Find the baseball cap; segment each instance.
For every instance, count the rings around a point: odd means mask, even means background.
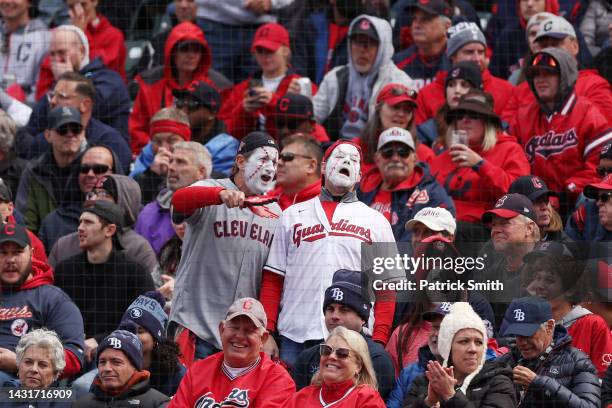
[[[0,225],[0,244],[6,242],[13,242],[23,248],[32,244],[25,227],[21,225],[13,223],[5,223]]]
[[[133,323],[129,326],[123,326],[125,329],[119,329],[112,332],[99,343],[96,354],[96,365],[103,351],[110,348],[122,351],[131,362],[137,370],[141,370],[143,363],[143,347],[139,337],[135,334],[136,330],[136,327]]]
[[[612,143],[607,143],[609,144],[605,144],[601,149],[600,154],[600,160],[603,159],[611,159],[612,161]]]
[[[217,90],[203,81],[194,81],[185,89],[176,89],[172,91],[173,95],[177,98],[183,98],[186,96],[191,96],[197,100],[212,111],[217,112],[221,105],[221,97]]]
[[[272,147],[278,150],[278,146],[272,137],[268,134],[264,132],[259,131],[255,131],[250,133],[241,141],[238,149],[237,154],[244,154],[254,150],[260,147]]]
[[[289,117],[306,119],[314,122],[314,112],[313,105],[310,99],[304,95],[291,93],[287,93],[283,97],[279,99],[276,105],[276,110],[275,112],[277,116]]]
[[[452,17],[452,11],[450,5],[446,1],[442,0],[416,0],[409,5],[405,8],[412,11],[416,8],[426,13],[431,15],[438,16],[444,16],[450,18]]]
[[[526,37],[527,40],[529,40],[529,34],[530,30],[533,25],[538,24],[538,25],[542,22],[551,18],[556,17],[555,14],[548,12],[541,12],[535,14],[531,16],[527,22],[525,29]],[[539,25],[538,28],[539,30]],[[537,31],[536,34],[537,36]]]
[[[403,102],[408,102],[412,104],[415,109],[417,105],[416,99],[418,94],[416,90],[411,89],[401,84],[393,83],[385,85],[379,93],[376,100],[376,104],[379,104],[383,102],[391,106],[395,106]]]
[[[82,213],[88,212],[96,215],[103,219],[111,224],[115,224],[118,230],[121,230],[123,226],[125,217],[123,211],[120,207],[113,203],[108,201],[100,200],[95,201],[91,202],[83,209]]]
[[[527,263],[536,261],[538,259],[544,256],[549,256],[557,258],[566,257],[573,257],[571,251],[563,243],[555,241],[540,241],[535,247],[532,251],[523,257],[523,261]]]
[[[521,176],[512,183],[509,188],[508,193],[517,193],[528,197],[533,202],[544,195],[548,196],[552,195],[556,196],[556,193],[548,189],[545,181],[538,176]]]
[[[475,62],[471,61],[462,61],[455,64],[449,71],[447,77],[445,81],[445,89],[451,80],[458,79],[462,79],[468,82],[475,88],[482,89],[483,85],[482,77],[481,72],[479,66]]]
[[[389,143],[396,142],[402,143],[410,147],[414,152],[415,148],[414,140],[411,134],[408,130],[397,127],[392,127],[387,129],[380,134],[377,146],[377,150],[379,150],[385,145]]]
[[[486,38],[478,26],[478,25],[472,22],[460,22],[448,29],[448,38],[446,54],[450,57],[452,56],[465,45],[471,43],[481,43],[486,49],[487,45]]]
[[[542,298],[533,296],[516,299],[512,302],[505,313],[500,330],[501,336],[519,336],[530,337],[537,331],[542,323],[552,319],[552,312],[550,304]]]
[[[597,199],[599,190],[608,190],[612,191],[612,173],[606,175],[603,180],[597,183],[592,183],[585,186],[583,190],[585,197],[592,199]]]
[[[66,107],[58,106],[51,110],[48,115],[48,129],[56,130],[64,124],[73,123],[81,124],[81,115],[79,111],[75,108],[71,107]]]
[[[12,197],[12,193],[9,186],[6,184],[2,178],[0,178],[0,202],[12,202],[13,198]]]
[[[351,24],[351,29],[349,34],[349,38],[359,34],[364,35],[377,42],[380,42],[380,39],[376,30],[371,21],[367,17],[363,17]]]
[[[439,232],[440,231],[446,231],[451,234],[455,234],[456,228],[456,222],[453,216],[447,209],[440,207],[426,207],[418,211],[414,218],[408,221],[404,227],[408,230],[412,230],[417,223],[421,223],[431,230]]]
[[[535,39],[537,41],[545,37],[551,37],[557,39],[562,39],[568,36],[576,38],[576,33],[572,25],[564,18],[559,16],[555,16],[541,22],[537,33]]]
[[[230,306],[225,317],[225,321],[229,321],[239,316],[248,316],[258,328],[266,328],[267,324],[267,317],[262,304],[257,299],[246,297],[237,300]]]
[[[450,313],[450,309],[454,302],[437,302],[436,307],[432,310],[427,311],[421,314],[423,320],[431,322],[435,317],[441,316],[443,317]]]
[[[256,32],[252,44],[251,50],[253,53],[256,47],[260,47],[268,50],[274,52],[281,46],[290,47],[290,39],[288,31],[281,25],[276,23],[268,23],[259,27]]]
[[[492,222],[492,216],[495,215],[506,219],[513,218],[519,215],[523,215],[529,218],[535,222],[536,218],[535,211],[532,203],[530,199],[522,194],[513,193],[511,194],[507,194],[503,196],[498,200],[493,209],[486,211],[482,216],[482,222],[486,224]]]

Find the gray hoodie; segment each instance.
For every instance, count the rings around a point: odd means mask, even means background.
[[[135,232],[132,228],[137,218],[140,211],[141,192],[138,183],[131,178],[123,175],[112,174],[108,176],[114,181],[118,199],[117,204],[125,211],[125,226],[122,232],[119,236],[119,241],[126,255],[140,263],[150,272],[154,271],[157,266],[157,259],[155,253],[146,239]],[[79,245],[78,232],[74,232],[59,239],[53,247],[49,256],[49,264],[54,267],[61,261],[77,255],[81,252]]]
[[[540,52],[550,55],[556,61],[560,71],[559,88],[552,111],[540,100],[535,90],[533,82],[533,78],[528,77],[527,81],[532,92],[538,101],[543,112],[549,115],[561,109],[573,91],[578,77],[578,71],[576,59],[563,49],[557,48],[549,47],[542,50]]]

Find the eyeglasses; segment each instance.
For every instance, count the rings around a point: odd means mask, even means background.
[[[601,201],[602,203],[606,203],[610,198],[612,195],[612,193],[608,192],[604,193],[601,193],[597,196],[596,201]]]
[[[83,129],[83,125],[76,123],[68,123],[70,124],[63,125],[56,129],[55,131],[61,136],[66,136],[69,132],[74,135],[77,135],[81,133]]]
[[[296,157],[300,157],[308,159],[314,159],[310,156],[299,154],[288,152],[284,152],[279,155],[279,160],[281,160],[285,162],[289,162],[293,161]]]
[[[342,360],[347,359],[350,355],[350,349],[346,348],[337,348],[335,349],[330,346],[325,344],[321,344],[320,347],[320,356],[329,356],[333,353],[335,353],[337,358]]]
[[[381,156],[386,159],[392,158],[394,154],[396,154],[402,158],[406,158],[412,153],[412,149],[406,146],[395,148],[391,146],[386,146],[388,147],[383,147],[380,151]]]
[[[76,94],[70,94],[57,91],[52,90],[54,91],[49,91],[47,94],[47,99],[50,104],[53,99],[53,98],[57,97],[58,100],[68,100],[70,99],[79,96]]]
[[[412,89],[411,89],[404,87],[398,87],[391,88],[391,92],[393,96],[399,96],[406,95],[413,99],[417,97],[418,92]]]
[[[206,106],[199,101],[195,100],[175,99],[174,105],[175,103],[176,108],[180,109],[187,108],[188,112],[193,112],[200,108],[201,107]]]
[[[98,164],[91,165],[83,164],[82,164],[80,168],[80,173],[83,174],[87,174],[91,171],[93,171],[95,175],[99,175],[104,174],[108,172],[110,168],[108,165]]]
[[[599,166],[596,170],[598,175],[601,177],[605,177],[608,174],[612,173],[612,167],[606,167]]]

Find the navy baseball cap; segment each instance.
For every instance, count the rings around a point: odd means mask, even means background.
[[[248,134],[240,143],[237,154],[244,154],[254,150],[260,147],[271,147],[279,150],[277,144],[271,136],[265,132],[256,131]]]
[[[174,89],[172,92],[175,97],[180,99],[186,96],[191,96],[200,102],[204,106],[215,112],[219,111],[221,104],[221,97],[215,88],[202,81],[194,81],[185,89]]]
[[[65,124],[72,123],[81,124],[81,116],[80,112],[76,108],[63,106],[58,106],[50,111],[48,115],[48,129],[56,130],[60,127]]]
[[[565,257],[573,257],[571,252],[566,245],[556,241],[540,241],[536,246],[531,252],[524,256],[523,261],[527,263],[532,262],[544,256],[551,256],[556,258]]]
[[[364,35],[377,42],[381,42],[377,32],[372,23],[368,18],[362,17],[352,25],[351,30],[348,37],[352,37],[359,34]]]
[[[528,176],[522,176],[516,179],[510,186],[508,192],[509,194],[516,193],[521,194],[528,197],[533,202],[544,195],[550,196],[552,195],[558,195],[551,190],[549,190],[544,180],[537,176],[530,175]]]
[[[536,215],[531,200],[527,197],[521,194],[514,193],[512,194],[507,194],[503,196],[498,200],[493,209],[486,211],[482,216],[482,222],[486,224],[490,223],[494,214],[502,218],[508,219],[513,218],[519,215],[523,215],[536,222]]]
[[[505,313],[500,331],[501,336],[519,336],[530,337],[536,332],[543,323],[553,318],[550,304],[545,300],[539,297],[532,296],[517,299],[512,302]]]
[[[446,1],[442,0],[415,0],[407,6],[406,9],[413,13],[414,9],[418,9],[430,15],[437,16],[444,16],[450,18],[452,17],[452,10],[450,6]]]
[[[441,302],[436,304],[436,307],[432,310],[427,311],[421,314],[423,320],[431,322],[434,318],[439,316],[443,317],[450,313],[451,306],[455,303],[453,302]]]
[[[605,159],[612,159],[612,143],[608,143],[601,148],[600,155],[600,160]]]
[[[276,117],[288,117],[313,121],[315,121],[313,104],[309,98],[301,94],[287,93],[281,98],[277,102],[275,111]]]
[[[32,244],[31,243],[29,236],[25,227],[21,225],[13,223],[5,223],[0,225],[0,244],[7,242],[12,242],[18,245],[23,248]]]

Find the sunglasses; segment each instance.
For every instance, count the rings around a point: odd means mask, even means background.
[[[337,358],[342,360],[347,359],[350,355],[350,349],[346,348],[337,348],[335,349],[330,346],[325,344],[321,344],[320,347],[319,352],[320,350],[320,356],[329,356],[333,353],[335,353]]]
[[[275,121],[277,129],[282,129],[286,128],[291,131],[295,131],[303,122],[307,120],[306,118],[280,118]]]
[[[612,193],[608,192],[604,193],[601,193],[597,196],[596,201],[600,201],[604,203],[605,203],[609,200],[612,195]]]
[[[284,152],[279,155],[279,160],[281,160],[285,162],[289,162],[293,161],[296,157],[302,157],[308,159],[312,159],[312,157],[310,156],[299,154],[288,152]]]
[[[598,175],[601,177],[603,177],[607,175],[608,174],[612,173],[612,167],[606,167],[598,166],[596,170]]]
[[[63,125],[59,127],[56,131],[59,135],[64,136],[66,136],[69,132],[74,135],[77,135],[81,133],[84,127],[80,124],[74,123],[68,123],[70,124]]]
[[[175,103],[176,108],[181,109],[186,108],[189,112],[193,112],[200,108],[206,106],[199,101],[195,100],[189,100],[177,99],[176,98]]]
[[[80,173],[83,174],[87,174],[91,171],[93,171],[95,175],[99,175],[104,174],[109,171],[110,167],[107,165],[100,164],[90,165],[82,164],[80,168]]]
[[[533,59],[531,65],[532,67],[539,66],[554,68],[556,69],[557,67],[557,63],[556,61],[551,55],[543,53],[540,53]]]
[[[418,93],[415,90],[403,87],[395,87],[391,89],[391,92],[393,96],[399,96],[406,95],[413,99],[416,98]]]
[[[402,146],[402,147],[395,148],[391,146],[387,146],[389,147],[383,147],[380,151],[381,156],[386,159],[392,158],[394,154],[396,154],[402,158],[406,158],[412,153],[412,149],[411,148]]]

